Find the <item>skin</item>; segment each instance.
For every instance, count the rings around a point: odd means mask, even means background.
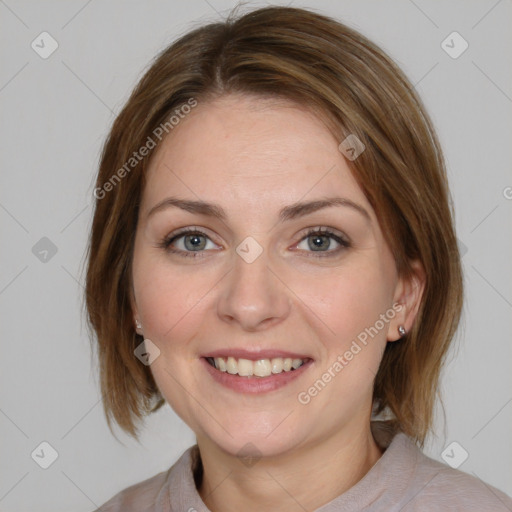
[[[311,113],[291,103],[231,94],[209,103],[200,103],[159,146],[149,167],[136,234],[133,263],[133,313],[143,326],[139,331],[162,351],[150,367],[157,384],[169,404],[196,434],[205,473],[198,493],[211,511],[314,510],[343,493],[361,479],[383,454],[369,430],[373,384],[386,344],[399,339],[398,326],[412,327],[425,284],[421,265],[414,263],[416,274],[408,280],[400,278],[372,207],[352,175],[337,141],[320,120]],[[282,349],[310,356],[314,363],[299,377],[278,390],[256,395],[242,394],[217,384],[204,368],[199,356],[220,348]],[[403,308],[306,406],[298,401],[298,393],[306,391],[350,346],[354,338],[398,302]],[[335,196],[349,199],[367,210],[369,219],[351,207],[331,207],[280,223],[277,211],[292,203]],[[172,207],[147,215],[154,206],[169,196],[219,203],[226,212],[226,221]],[[187,227],[207,233],[199,238],[200,251],[193,251],[192,236],[176,239],[171,247],[196,257],[173,254],[158,244],[178,230]],[[237,246],[250,235],[264,250],[250,265],[236,253]],[[327,228],[351,241],[347,249],[328,236],[315,252],[315,235],[306,236],[307,228]],[[236,453],[251,442],[254,455],[262,457],[252,466],[243,465]]]

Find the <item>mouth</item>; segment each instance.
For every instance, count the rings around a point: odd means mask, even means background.
[[[277,390],[300,378],[313,364],[314,359],[298,354],[294,354],[271,351],[256,353],[243,350],[235,351],[231,350],[231,355],[220,352],[213,353],[200,357],[203,366],[212,379],[213,382],[238,393],[249,394],[260,394]]]
[[[206,357],[205,360],[214,368],[220,371],[233,375],[237,375],[241,377],[256,377],[263,378],[280,374],[284,372],[293,372],[311,360],[310,358],[292,358],[288,357],[284,358],[281,357],[253,360],[228,356],[230,357]]]

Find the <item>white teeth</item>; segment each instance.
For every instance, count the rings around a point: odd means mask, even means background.
[[[300,359],[293,359],[292,362],[292,368],[296,369],[300,367],[302,364],[302,360]]]
[[[285,371],[287,372],[299,368],[305,362],[301,359],[283,358],[263,359],[255,361],[241,358],[236,360],[234,357],[223,358],[217,356],[214,360],[215,366],[218,370],[232,374],[237,374],[240,376],[250,376],[265,377]]]
[[[264,360],[259,360],[254,362],[253,365],[253,373],[254,375],[262,377],[271,375],[272,371],[271,365],[271,361],[267,359],[262,359]]]
[[[225,372],[227,371],[227,367],[226,363],[223,358],[216,358],[215,361],[215,363],[219,370]]]
[[[282,372],[283,370],[283,359],[281,358],[275,358],[271,360],[272,368],[272,373],[274,374],[278,374]]]
[[[236,360],[232,357],[228,357],[226,363],[227,368],[227,372],[231,374],[235,374],[238,373],[238,368]]]
[[[238,374],[241,376],[248,376],[253,375],[253,362],[249,360],[245,359],[239,359],[238,362]]]

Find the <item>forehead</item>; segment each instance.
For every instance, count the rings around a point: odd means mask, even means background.
[[[339,143],[321,120],[310,111],[287,100],[230,95],[204,104],[199,103],[158,146],[147,171],[147,182],[143,200],[143,209],[147,210],[170,194],[196,199],[209,200],[226,204],[226,209],[255,208],[267,207],[273,209],[299,200],[316,198],[337,193],[363,204],[367,209],[372,209],[338,148]]]

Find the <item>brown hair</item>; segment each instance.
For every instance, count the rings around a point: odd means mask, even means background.
[[[388,343],[374,385],[374,411],[388,413],[391,424],[422,444],[432,424],[440,371],[448,348],[459,322],[462,305],[462,277],[459,253],[453,225],[453,211],[442,152],[429,117],[408,79],[384,52],[358,32],[326,16],[298,8],[266,7],[238,17],[232,13],[226,22],[209,24],[190,31],[159,54],[136,87],[114,123],[103,149],[95,188],[96,202],[87,258],[86,298],[89,326],[97,336],[104,411],[112,431],[111,417],[131,436],[138,438],[138,421],[165,403],[148,368],[133,355],[143,338],[135,333],[130,301],[132,252],[145,173],[151,154],[129,169],[125,165],[177,108],[193,99],[200,103],[231,93],[286,98],[313,110],[327,124],[340,142],[350,133],[364,143],[367,149],[349,166],[375,211],[395,259],[399,276],[412,276],[411,260],[419,259],[425,271],[426,282],[421,304],[413,327],[400,342]],[[123,178],[113,181],[115,171]]]

